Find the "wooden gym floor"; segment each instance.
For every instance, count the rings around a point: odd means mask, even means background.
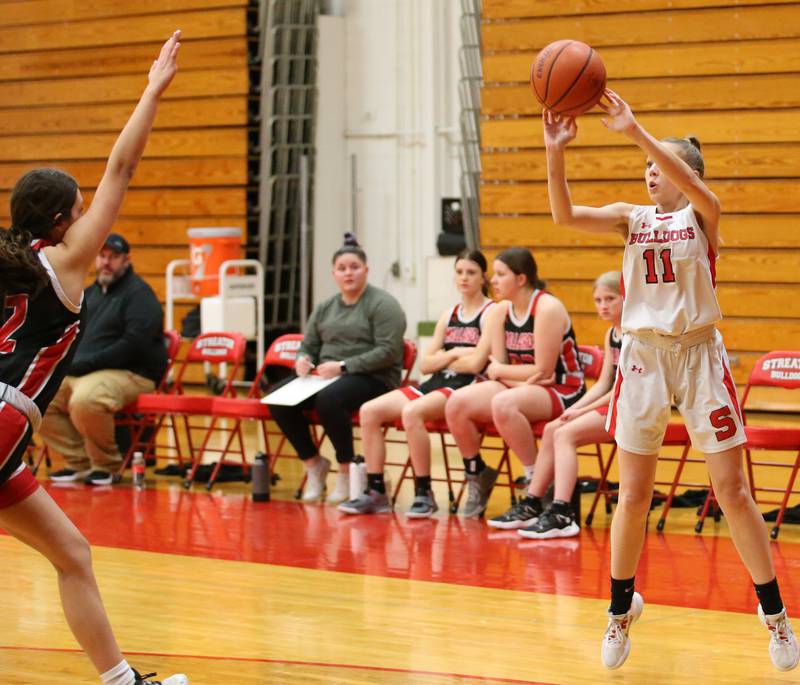
[[[529,683],[568,685],[583,683],[739,683],[748,685],[797,681],[798,675],[777,673],[767,655],[767,635],[756,619],[754,593],[722,522],[708,521],[702,535],[694,534],[694,509],[673,509],[664,534],[655,533],[656,508],[636,584],[646,600],[644,615],[632,632],[633,652],[622,670],[607,673],[598,661],[607,605],[609,518],[601,511],[577,539],[524,541],[513,532],[491,531],[481,522],[440,513],[431,520],[407,521],[403,515],[411,496],[410,484],[404,486],[396,514],[349,518],[327,505],[297,503],[292,496],[301,472],[293,459],[279,461],[280,481],[269,504],[252,504],[244,484],[219,484],[211,494],[200,488],[187,493],[176,479],[150,477],[149,488],[139,493],[126,484],[106,488],[46,487],[92,542],[96,572],[113,625],[129,661],[142,671],[187,672],[193,685],[247,685],[315,683],[422,685]],[[1,578],[7,601],[0,615],[0,681],[5,685],[49,685],[99,682],[68,630],[60,610],[54,572],[42,558],[8,536],[0,536]],[[786,603],[800,617],[800,531],[787,523],[772,547]],[[498,487],[490,503],[490,516],[507,508],[509,490]],[[447,501],[444,490],[436,490],[440,505]]]

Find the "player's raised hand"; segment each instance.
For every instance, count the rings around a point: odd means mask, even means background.
[[[180,45],[181,30],[176,30],[172,35],[164,44],[157,59],[154,61],[149,73],[149,88],[154,91],[156,95],[160,96],[166,89],[169,85],[177,71],[177,57]]]
[[[598,105],[609,117],[602,120],[603,125],[610,130],[618,132],[625,132],[633,128],[636,124],[635,118],[629,106],[620,96],[610,89],[605,89],[605,96],[608,102],[600,101]]]
[[[570,117],[559,114],[547,109],[543,109],[542,115],[544,134],[544,142],[547,147],[563,147],[570,143],[577,136],[577,123],[575,117]]]

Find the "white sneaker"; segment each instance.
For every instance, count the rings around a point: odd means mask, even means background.
[[[800,660],[800,648],[787,617],[785,608],[779,615],[765,615],[760,603],[758,609],[758,617],[770,632],[769,653],[774,666],[781,671],[786,671],[794,669]]]
[[[56,471],[51,472],[49,475],[49,479],[54,482],[60,483],[73,482],[82,482],[89,476],[93,469],[77,470],[67,467]]]
[[[326,478],[331,466],[330,460],[320,457],[310,461],[306,465],[306,473],[307,477],[302,496],[302,501],[314,501],[320,499],[326,488]]]
[[[643,609],[643,600],[639,592],[634,592],[630,609],[626,614],[618,615],[608,615],[608,625],[601,646],[601,658],[604,666],[611,671],[623,665],[631,649],[631,644],[628,634],[632,623],[639,618]]]
[[[340,466],[340,470],[337,475],[336,484],[334,488],[329,494],[326,500],[328,504],[336,504],[350,499],[350,476],[349,471],[342,471]],[[350,468],[353,468],[352,464]]]

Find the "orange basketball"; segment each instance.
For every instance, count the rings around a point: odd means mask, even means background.
[[[531,88],[535,96],[544,107],[554,112],[568,116],[579,116],[594,107],[603,95],[606,83],[606,74],[605,67],[598,53],[587,44],[573,40],[559,40],[548,45],[540,51],[533,62],[531,69]]]

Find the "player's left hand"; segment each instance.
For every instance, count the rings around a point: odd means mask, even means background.
[[[598,105],[609,117],[601,120],[604,126],[610,130],[618,132],[625,132],[631,129],[636,125],[636,121],[629,105],[616,93],[612,90],[607,88],[604,94],[608,102],[600,101]]]
[[[177,70],[177,57],[180,46],[181,30],[176,30],[168,40],[163,45],[157,59],[153,63],[148,74],[149,86],[159,97],[164,92],[172,80]]]

